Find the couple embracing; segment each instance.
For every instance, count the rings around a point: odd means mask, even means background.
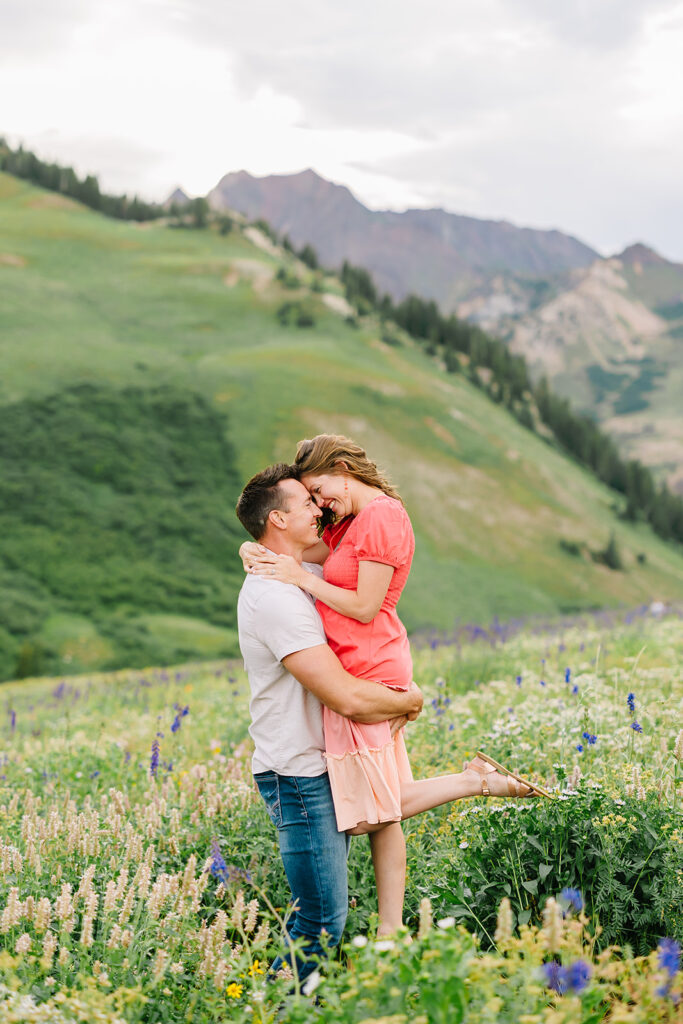
[[[399,494],[362,448],[344,436],[324,434],[299,443],[294,463],[274,465],[250,479],[239,500],[236,514],[255,542],[245,542],[240,550],[247,574],[238,602],[239,641],[250,684],[254,778],[275,827],[294,906],[287,928],[291,939],[303,939],[307,954],[321,953],[320,935],[324,929],[328,947],[340,942],[347,914],[347,858],[350,836],[368,834],[376,880],[380,937],[401,928],[407,851],[400,821],[442,804],[474,795],[520,797],[548,794],[480,753],[459,773],[414,781],[404,741],[404,726],[422,711],[422,694],[412,680],[412,664],[408,637],[395,609],[409,574],[414,550],[413,530]],[[309,961],[297,965],[300,980],[315,966]]]

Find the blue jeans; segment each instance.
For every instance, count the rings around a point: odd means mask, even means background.
[[[294,909],[287,923],[287,933],[292,940],[306,939],[306,956],[323,953],[319,934],[325,929],[327,947],[339,944],[344,929],[348,908],[347,860],[350,838],[338,830],[327,772],[317,777],[283,776],[269,771],[253,776],[277,830],[281,856],[293,897]],[[300,981],[315,969],[315,963],[296,961]],[[276,972],[287,957],[277,957],[270,968]]]

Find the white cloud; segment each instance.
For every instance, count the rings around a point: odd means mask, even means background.
[[[579,0],[571,5],[535,0],[424,0],[419,6],[406,0],[293,1],[277,7],[268,0],[120,0],[116,5],[75,0],[36,0],[41,6],[0,0],[8,29],[0,40],[0,96],[11,97],[0,130],[83,170],[100,172],[104,187],[162,198],[177,183],[196,193],[208,191],[223,173],[243,167],[257,174],[289,172],[313,165],[321,174],[348,184],[372,206],[437,205],[483,217],[506,217],[523,224],[560,227],[609,252],[638,237],[683,260],[683,243],[674,227],[682,219],[678,185],[683,171],[683,81],[679,57],[683,49],[683,2],[677,0]]]

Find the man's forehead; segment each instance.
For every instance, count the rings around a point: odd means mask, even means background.
[[[280,488],[287,499],[296,500],[307,499],[309,496],[308,492],[300,481],[290,478],[280,482]]]

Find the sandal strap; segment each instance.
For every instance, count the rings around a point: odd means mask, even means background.
[[[495,767],[484,761],[477,756],[473,760],[468,763],[467,767],[472,769],[478,773],[480,777],[480,782],[482,795],[487,796],[491,795],[486,776],[496,772]]]
[[[487,780],[487,776],[498,771],[495,766],[485,761],[477,755],[474,759],[467,764],[467,768],[472,769],[477,772],[480,777],[481,793],[485,796],[491,796],[490,788]],[[507,773],[498,773],[504,775],[507,781],[508,797],[520,797],[528,795],[532,792],[531,788],[517,780]],[[528,789],[527,793],[523,792]]]

